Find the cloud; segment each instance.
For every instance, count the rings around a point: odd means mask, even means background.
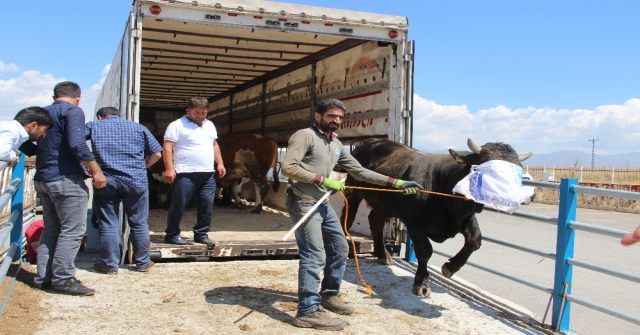
[[[0,101],[3,101],[0,105],[0,120],[8,120],[12,119],[18,111],[24,108],[32,106],[44,106],[49,105],[52,101],[52,90],[56,83],[66,80],[63,78],[56,78],[49,74],[44,74],[30,69],[19,74],[19,76],[4,80],[0,79]]]
[[[466,105],[440,105],[433,101],[414,95],[414,127],[413,146],[424,151],[434,151],[451,148],[458,149],[466,149],[466,139],[471,138],[478,144],[489,142],[504,142],[510,144],[519,152],[549,153],[564,150],[577,150],[587,152],[591,152],[591,143],[588,139],[599,138],[598,144],[601,148],[595,150],[600,154],[640,151],[640,99],[636,98],[629,99],[623,105],[608,105],[598,106],[592,110],[573,110],[529,107],[513,109],[503,105],[475,112],[469,111]]]
[[[0,99],[3,103],[0,106],[0,120],[8,120],[12,119],[18,111],[24,108],[32,106],[46,106],[52,104],[53,87],[58,83],[67,79],[63,77],[57,78],[50,74],[44,74],[34,70],[26,70],[16,76],[4,80],[0,79]],[[97,83],[92,85],[88,88],[83,88],[82,98],[80,106],[85,112],[87,120],[92,120],[94,114],[94,107],[110,65],[106,65],[101,75],[101,79]],[[16,65],[10,64],[11,68],[20,69]],[[0,70],[6,65],[0,61]]]
[[[5,72],[15,72],[20,70],[20,69],[17,65],[12,63],[10,64],[5,64],[4,62],[0,61],[0,73]]]

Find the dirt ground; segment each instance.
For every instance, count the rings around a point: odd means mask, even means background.
[[[296,282],[297,260],[249,260],[220,262],[159,263],[148,273],[138,273],[128,266],[122,266],[116,276],[102,275],[91,270],[91,266],[98,258],[98,254],[80,254],[77,260],[78,276],[87,286],[97,289],[96,295],[89,297],[75,297],[44,292],[29,286],[35,270],[31,265],[23,265],[4,314],[0,318],[0,334],[170,334],[174,333],[205,334],[216,332],[231,334],[251,333],[258,334],[308,334],[315,330],[297,328],[291,325],[296,309]],[[530,320],[523,320],[491,307],[479,301],[462,296],[439,283],[433,285],[433,292],[431,298],[420,298],[410,293],[414,269],[410,264],[400,261],[390,267],[380,265],[372,258],[359,258],[363,277],[372,286],[374,295],[368,296],[356,273],[354,260],[349,260],[341,295],[357,309],[354,315],[342,317],[351,324],[342,333],[353,334],[550,334],[547,330],[532,326]],[[4,296],[12,279],[8,276],[0,289]],[[13,267],[8,274],[16,273]]]
[[[44,292],[31,286],[35,270],[35,266],[22,264],[17,279],[13,280],[19,264],[13,264],[0,288],[0,298],[13,289],[3,314],[0,318],[0,334],[207,334],[217,332],[227,334],[304,334],[325,332],[294,327],[291,323],[296,314],[297,260],[238,260],[210,262],[158,262],[149,273],[140,273],[128,265],[121,266],[117,275],[111,276],[95,272],[90,267],[100,259],[97,253],[81,253],[76,260],[78,278],[97,291],[96,296],[76,297]],[[348,261],[341,295],[357,309],[354,315],[342,317],[350,324],[341,334],[551,334],[551,332],[536,325],[531,313],[498,298],[483,293],[484,299],[473,298],[472,293],[477,292],[470,283],[461,283],[469,289],[458,290],[461,280],[445,280],[434,274],[433,291],[431,298],[419,298],[411,293],[415,267],[399,259],[391,267],[381,265],[373,258],[360,256],[359,260],[363,279],[373,287],[373,296],[367,295],[364,286],[359,282],[354,259]],[[227,209],[217,208],[213,215],[213,239],[237,238],[243,229],[236,226],[234,235],[224,236],[217,229],[223,222],[238,222],[239,218],[256,229],[255,233],[281,238],[292,225],[283,212],[268,210],[260,215],[250,215],[231,208]],[[181,226],[188,236],[193,213],[189,210]],[[154,213],[149,220],[162,222],[163,213]]]

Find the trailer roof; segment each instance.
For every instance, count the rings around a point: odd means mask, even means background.
[[[286,66],[298,65],[301,60],[312,58],[334,46],[347,43],[353,44],[363,40],[390,40],[388,32],[395,30],[400,32],[394,42],[401,42],[406,36],[406,18],[265,1],[236,0],[231,2],[215,1],[198,1],[197,5],[184,1],[154,1],[142,0],[142,64],[140,102],[142,106],[160,108],[184,108],[186,100],[191,96],[200,95],[209,98],[215,97],[247,84]],[[270,26],[264,22],[282,22],[297,23],[300,27],[280,26]],[[161,15],[152,15],[149,9],[154,3],[161,7]],[[368,23],[374,20],[386,20],[385,25]],[[347,22],[330,15],[340,16],[349,15]],[[309,24],[301,24],[303,12]],[[206,20],[205,15],[215,15],[215,20]],[[351,30],[348,34],[338,33],[342,29]],[[240,7],[242,14],[236,15]],[[278,21],[282,16],[287,19]]]

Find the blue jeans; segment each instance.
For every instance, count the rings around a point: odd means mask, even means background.
[[[300,257],[298,275],[298,315],[307,315],[317,311],[321,302],[321,294],[335,294],[339,292],[345,270],[349,247],[337,215],[328,202],[320,205],[313,215],[295,231],[296,240]],[[286,192],[285,204],[293,223],[297,223],[313,206],[317,200],[296,196],[289,187]],[[324,277],[320,283],[320,274],[324,270]]]
[[[192,173],[178,173],[172,186],[172,200],[167,215],[167,219],[166,238],[172,238],[180,235],[180,222],[182,218],[186,207],[190,200],[195,196],[197,212],[197,221],[193,229],[194,237],[206,237],[209,231],[212,217],[214,200],[216,189],[216,184],[213,172],[194,172]]]
[[[114,270],[118,268],[121,254],[121,227],[119,219],[120,202],[122,203],[130,228],[130,233],[133,250],[133,260],[138,267],[146,268],[149,264],[150,239],[148,223],[149,203],[149,192],[147,186],[135,187],[123,183],[111,177],[107,177],[107,185],[103,188],[94,188],[94,211],[97,215],[101,247],[100,256],[107,267]]]
[[[43,218],[45,223],[39,243],[37,263],[37,272],[34,278],[34,283],[38,285],[50,282],[53,286],[62,285],[75,276],[76,269],[74,262],[81,244],[82,238],[86,232],[88,189],[82,175],[73,175],[51,182],[35,181],[35,188],[41,199],[43,210]]]

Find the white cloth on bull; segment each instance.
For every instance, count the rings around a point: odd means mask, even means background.
[[[461,194],[467,198],[495,209],[511,213],[518,209],[521,203],[532,196],[534,192],[534,188],[522,188],[522,167],[502,160],[493,160],[484,163],[478,166],[472,166],[471,173],[458,182],[452,191]]]

